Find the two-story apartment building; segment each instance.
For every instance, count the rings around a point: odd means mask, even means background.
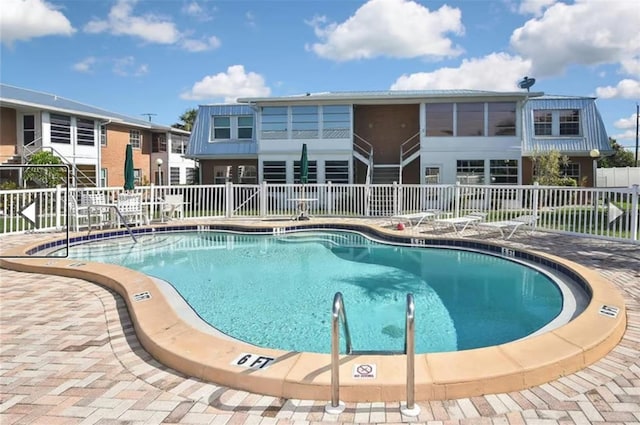
[[[564,172],[577,181],[591,185],[593,176],[593,159],[590,155],[597,149],[602,156],[612,153],[606,132],[593,98],[564,96],[546,96],[542,93],[526,92],[497,92],[466,90],[347,92],[308,94],[295,96],[238,99],[238,105],[200,105],[186,156],[200,160],[201,183],[255,183],[265,181],[275,183],[297,183],[301,146],[307,144],[310,169],[309,181],[321,183],[389,183],[394,181],[412,184],[429,183],[528,184],[533,181],[532,157],[554,149],[570,158]]]
[[[30,155],[41,150],[48,150],[70,166],[74,184],[78,186],[116,187],[124,185],[124,160],[126,145],[131,143],[134,153],[134,166],[137,185],[150,183],[172,185],[194,183],[196,176],[196,166],[194,161],[184,157],[190,132],[115,113],[51,94],[0,84],[0,164],[8,165],[25,163]],[[0,179],[13,179],[16,177],[0,167]],[[158,158],[162,164],[158,167]]]

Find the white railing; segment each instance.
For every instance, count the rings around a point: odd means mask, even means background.
[[[504,220],[520,215],[534,215],[538,217],[536,227],[541,230],[590,235],[614,240],[639,241],[639,204],[640,190],[638,184],[628,188],[589,188],[533,186],[465,185],[412,185],[390,184],[386,185],[346,184],[278,184],[240,185],[228,183],[223,185],[179,186],[147,186],[134,188],[134,192],[139,193],[151,208],[148,215],[152,220],[160,219],[162,200],[167,195],[182,195],[184,202],[184,215],[185,219],[249,217],[295,217],[298,205],[292,199],[309,198],[316,200],[308,204],[308,214],[314,217],[383,217],[435,209],[449,216],[460,216],[472,211],[488,212],[488,220]],[[89,194],[100,194],[107,203],[114,203],[123,188],[72,188],[59,187],[50,189],[0,190],[0,233],[26,232],[35,228],[19,213],[35,201],[37,230],[58,230],[67,225],[68,196],[73,196],[81,205]]]

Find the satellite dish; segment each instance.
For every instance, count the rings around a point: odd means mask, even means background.
[[[530,78],[526,76],[525,75],[524,79],[519,82],[518,85],[521,89],[527,89],[527,92],[535,83],[535,78]]]

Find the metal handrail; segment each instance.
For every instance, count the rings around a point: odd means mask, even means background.
[[[341,322],[343,324],[346,343],[346,353],[351,355],[352,351],[351,339],[342,294],[338,291],[334,296],[332,312],[332,328],[331,351],[331,407],[337,407],[340,405],[339,396],[339,356],[340,346],[339,341],[340,335],[340,331],[339,327]]]
[[[400,147],[400,151],[401,164],[403,160],[404,162],[405,156],[409,156],[414,152],[415,152],[417,147],[419,151],[420,142],[420,139],[418,139],[418,142],[413,144],[409,146],[405,149],[405,145],[406,145],[413,140],[416,136],[420,135],[420,132],[418,132],[412,136],[402,143]]]
[[[414,409],[415,399],[415,308],[413,296],[412,294],[407,294],[406,324],[405,337],[405,351],[407,362],[407,380],[406,384],[407,402],[407,409]]]

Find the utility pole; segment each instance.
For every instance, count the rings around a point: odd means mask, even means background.
[[[640,109],[640,104],[636,102],[636,128],[635,149],[635,165],[636,167],[640,166],[640,163],[638,162],[639,142],[639,131]]]

